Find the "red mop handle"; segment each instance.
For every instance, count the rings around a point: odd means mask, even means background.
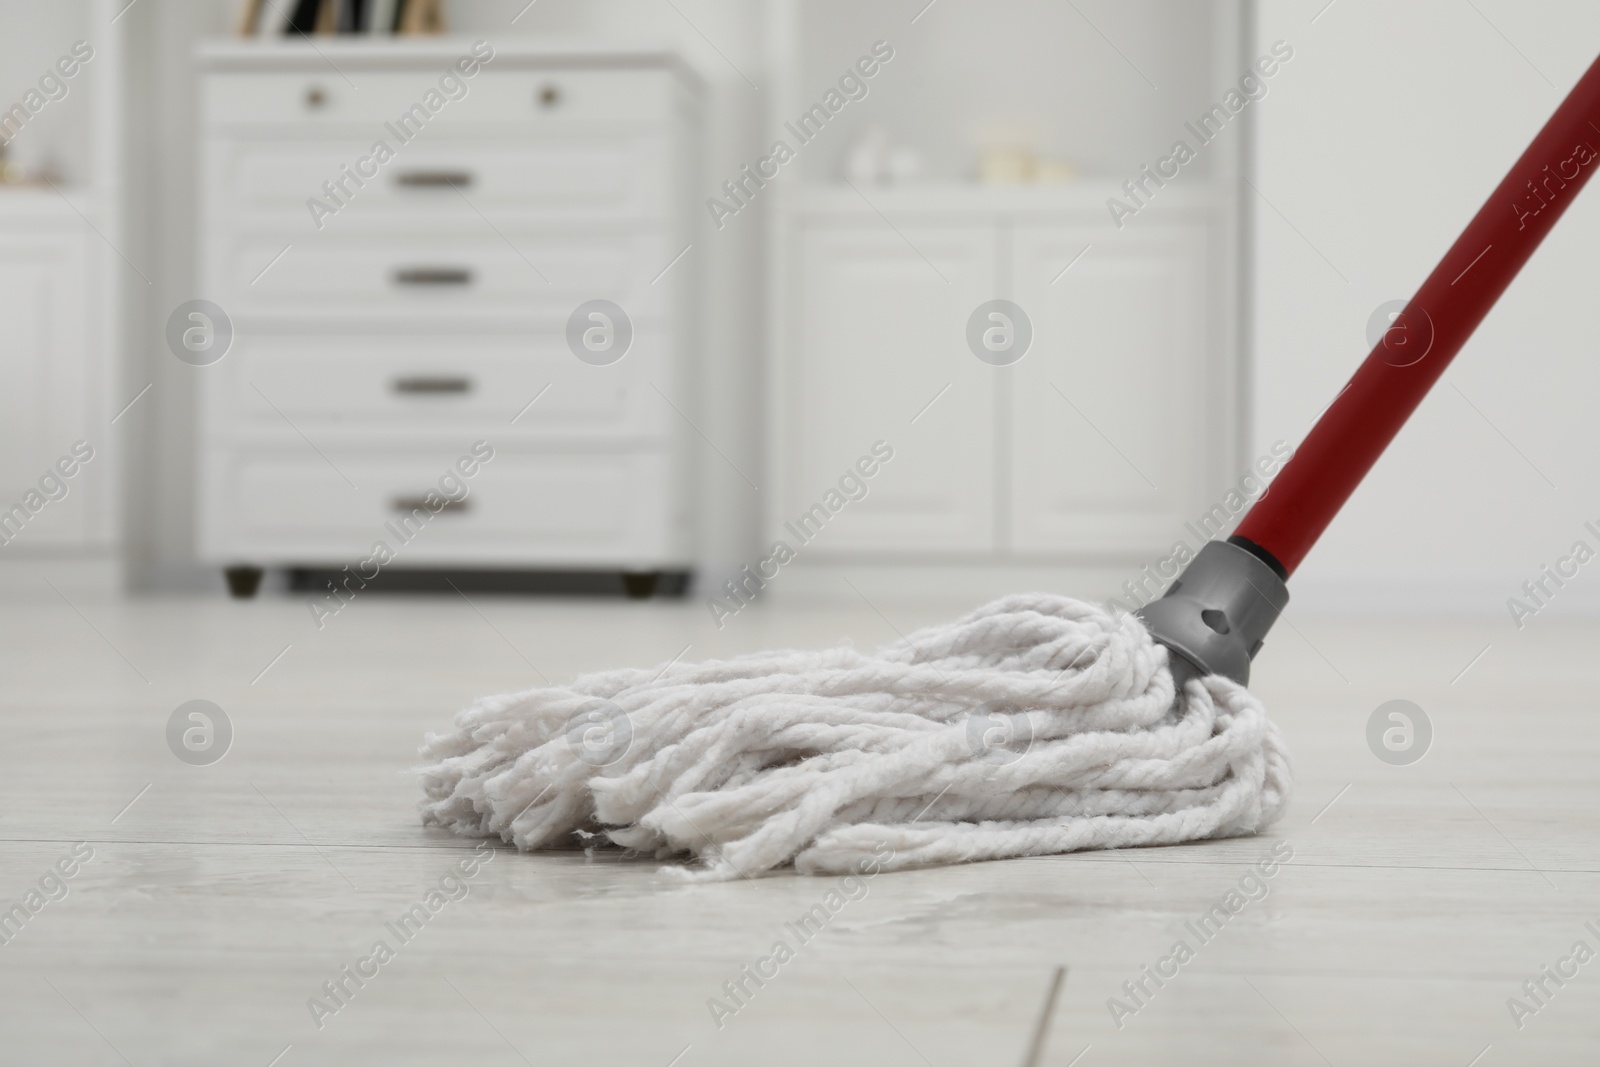
[[[1322,416],[1273,482],[1268,493],[1252,506],[1233,535],[1263,549],[1291,575],[1357,486],[1600,164],[1600,62],[1598,58],[1574,87]]]

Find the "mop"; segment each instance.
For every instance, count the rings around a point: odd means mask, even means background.
[[[1292,789],[1283,737],[1246,686],[1252,661],[1288,600],[1287,579],[1591,175],[1600,152],[1600,67],[1595,61],[1228,538],[1206,543],[1160,598],[1130,614],[1048,593],[1009,596],[880,650],[775,651],[717,661],[595,673],[568,684],[482,699],[459,713],[450,732],[429,736],[422,749],[422,821],[468,836],[500,838],[525,850],[590,841],[694,862],[664,868],[691,881],[752,877],[789,865],[804,874],[842,874],[1248,835],[1281,817]]]

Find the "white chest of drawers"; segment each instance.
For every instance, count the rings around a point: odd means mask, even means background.
[[[476,442],[487,442],[494,455],[467,483],[467,498],[441,511],[395,555],[394,566],[687,572],[692,556],[693,487],[688,456],[693,415],[694,256],[674,260],[690,244],[700,87],[694,75],[666,50],[493,45],[490,59],[475,64],[471,40],[214,44],[201,49],[201,277],[197,296],[222,308],[235,335],[227,355],[195,370],[200,377],[199,548],[207,563],[336,568],[361,560]],[[622,308],[633,331],[625,356],[604,366],[580,360],[568,343],[569,317],[594,299]]]

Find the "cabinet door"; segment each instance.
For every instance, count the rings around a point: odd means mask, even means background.
[[[966,319],[979,303],[993,296],[995,240],[991,227],[900,225],[898,231],[875,218],[858,222],[807,226],[801,233],[799,290],[791,307],[788,334],[792,345],[777,398],[784,417],[777,448],[782,490],[771,533],[798,548],[785,526],[827,499],[845,473],[881,439],[893,448],[893,457],[866,482],[867,496],[841,506],[805,552],[990,552],[993,548],[994,368],[979,361],[965,345]]]
[[[1101,229],[1055,226],[1015,230],[1016,299],[1032,320],[1034,335],[1031,351],[1013,367],[1009,509],[1012,547],[1017,553],[1149,555],[1170,546],[1191,509],[1199,511],[1206,481],[1206,315],[1203,301],[1205,230],[1195,225],[1107,233]]]
[[[80,234],[45,234],[0,236],[0,320],[6,336],[0,347],[0,513],[28,503],[28,493],[37,508],[24,523],[19,515],[5,530],[18,549],[75,547],[87,543],[96,532],[94,499],[105,471],[106,427],[90,425],[91,388],[87,373],[85,247]],[[62,488],[54,474],[41,486],[40,481],[79,439],[87,441],[97,460],[75,469]]]

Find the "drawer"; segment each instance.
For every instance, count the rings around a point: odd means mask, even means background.
[[[669,252],[662,231],[654,229],[583,231],[533,227],[501,227],[498,235],[479,218],[449,233],[361,236],[330,231],[320,235],[255,232],[219,238],[213,252],[220,292],[215,299],[232,314],[536,315],[559,316],[562,321],[581,303],[599,297],[617,302],[635,322],[663,314],[667,285],[651,286],[676,251]]]
[[[564,334],[549,332],[524,335],[241,335],[226,359],[211,370],[218,378],[207,384],[207,439],[216,442],[246,434],[295,434],[285,419],[319,442],[336,441],[342,427],[357,441],[387,429],[465,438],[478,430],[566,440],[642,443],[663,439],[675,415],[651,385],[672,396],[666,338],[658,330],[636,334],[625,357],[601,367],[582,362],[567,348]]]
[[[421,133],[486,124],[513,124],[533,128],[582,127],[611,123],[665,123],[673,117],[676,97],[674,78],[664,70],[495,69],[493,59],[472,78],[458,79],[464,89],[440,80],[446,73],[446,63],[409,70],[351,70],[349,82],[332,68],[317,72],[217,71],[203,75],[202,123],[210,127],[255,127],[293,125],[305,132],[357,128],[364,137],[387,140],[396,151],[405,151],[403,142]]]
[[[415,217],[484,226],[478,210],[498,222],[509,213],[549,213],[568,218],[582,214],[661,219],[667,211],[668,151],[665,137],[651,134],[600,136],[582,133],[523,139],[505,145],[464,138],[436,138],[405,148],[381,166],[372,155],[370,142],[327,137],[289,141],[227,140],[213,145],[208,161],[212,224],[227,226],[232,218],[264,212],[290,213],[301,237],[351,224],[390,225]],[[341,205],[323,191],[324,183],[342,180]],[[313,215],[307,203],[314,196],[335,213]]]
[[[208,561],[352,565],[372,555],[374,543],[382,540],[396,556],[391,566],[466,564],[520,566],[664,566],[684,563],[684,501],[673,499],[675,485],[665,452],[519,454],[503,447],[469,479],[460,480],[466,491],[460,502],[430,514],[423,500],[450,475],[455,458],[468,452],[467,438],[458,449],[382,455],[331,450],[324,460],[309,449],[279,453],[208,453],[204,465],[201,548]]]

